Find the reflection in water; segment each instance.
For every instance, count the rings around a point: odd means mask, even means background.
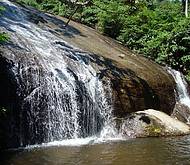
[[[161,138],[151,138],[133,139],[125,141],[113,142],[100,144],[77,146],[71,146],[73,147],[66,146],[62,146],[42,148],[38,148],[30,149],[19,151],[8,151],[1,155],[1,159],[2,165],[62,165],[66,164],[81,165],[107,165],[105,164],[114,165],[143,165],[182,164],[189,164],[190,160],[190,136],[185,136],[183,137]]]

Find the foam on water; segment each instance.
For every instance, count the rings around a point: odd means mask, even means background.
[[[63,146],[78,147],[86,145],[92,145],[106,143],[110,142],[114,142],[126,140],[127,139],[122,137],[122,136],[113,137],[107,138],[109,137],[103,138],[99,138],[95,136],[94,137],[92,136],[93,137],[82,138],[70,139],[59,141],[53,141],[48,143],[44,143],[37,145],[38,144],[34,145],[29,145],[23,148],[18,148],[21,149],[26,149],[43,148],[50,147]]]

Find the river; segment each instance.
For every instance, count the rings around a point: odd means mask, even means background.
[[[13,150],[5,151],[1,156],[1,165],[87,165],[126,165],[146,165],[181,164],[189,164],[190,160],[190,136],[178,136],[180,137],[156,138],[150,138],[130,139],[125,141],[109,142],[97,144],[87,145],[73,146],[61,146],[41,147],[22,149]]]

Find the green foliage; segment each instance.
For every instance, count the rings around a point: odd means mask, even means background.
[[[128,16],[129,8],[119,1],[112,0],[110,1],[105,5],[102,1],[98,2],[97,5],[99,7],[99,11],[97,14],[97,18],[98,22],[97,24],[100,31],[108,35],[113,38],[115,38],[119,35],[121,30],[123,27],[123,22],[124,22],[126,17]]]
[[[39,5],[36,0],[17,0],[17,2],[26,4],[27,5],[34,7],[38,9],[40,9],[39,6]]]
[[[0,6],[0,12],[4,11],[6,9],[4,7]]]
[[[58,0],[44,0],[40,5],[40,9],[43,10],[59,15],[64,16],[66,15],[67,8],[65,4],[64,4]]]
[[[97,16],[96,16],[100,11],[100,9],[98,7],[94,6],[89,6],[85,8],[82,12],[81,18],[81,22],[83,22],[83,23],[88,25],[92,27],[93,27],[97,24],[98,20]]]
[[[0,44],[1,44],[9,40],[9,36],[5,33],[0,33]]]
[[[9,36],[5,33],[0,32],[0,44],[1,44],[5,42],[9,39]],[[5,9],[4,7],[0,6],[0,16],[2,11],[3,12]]]
[[[59,0],[17,0],[17,2],[26,4],[27,5],[32,6],[40,10],[41,10],[51,13],[62,16],[69,16],[69,15],[72,11],[71,7],[70,7],[65,3],[63,3],[67,1]]]
[[[125,25],[123,31],[117,39],[124,43],[130,48],[146,56],[151,58],[157,62],[160,63],[169,65],[176,69],[183,71],[185,73],[189,69],[190,55],[189,57],[190,51],[190,20],[185,18],[181,12],[181,9],[179,3],[164,2],[156,6],[157,7],[153,10],[146,8],[134,15],[126,19]]]

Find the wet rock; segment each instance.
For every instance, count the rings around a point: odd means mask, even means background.
[[[133,113],[124,119],[117,119],[118,127],[120,131],[123,136],[132,138],[135,137],[145,137],[164,136],[174,136],[190,134],[190,127],[184,123],[176,119],[174,119],[168,115],[162,112],[151,109],[147,110],[146,110]]]
[[[189,107],[184,104],[180,103],[181,102],[176,102],[174,109],[171,115],[171,117],[172,117],[179,120],[180,121],[184,122],[185,123],[189,124],[190,120],[190,111]]]
[[[41,16],[34,13],[33,14],[29,14],[28,18],[32,23],[36,24],[43,23],[47,23],[47,22],[44,18],[43,20],[43,16],[42,18]]]
[[[189,96],[190,94],[190,81],[188,80],[186,80],[187,84],[187,90]]]

